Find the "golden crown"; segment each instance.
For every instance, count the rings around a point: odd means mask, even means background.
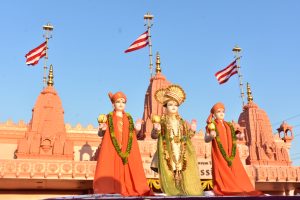
[[[155,93],[155,99],[160,103],[164,105],[165,104],[169,101],[172,100],[176,101],[178,104],[179,105],[180,105],[185,101],[186,97],[186,95],[183,89],[178,85],[171,85],[166,88],[157,90]]]

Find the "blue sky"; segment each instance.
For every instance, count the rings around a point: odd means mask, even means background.
[[[225,85],[218,85],[213,73],[224,67],[232,61],[234,56],[231,50],[237,43],[242,49],[241,69],[245,83],[250,82],[254,100],[269,116],[274,132],[283,120],[294,126],[295,139],[292,143],[291,155],[295,165],[300,165],[299,141],[300,137],[300,110],[298,106],[300,101],[299,76],[300,30],[299,26],[300,12],[300,2],[295,0],[237,1],[172,1],[168,0],[100,1],[93,0],[81,1],[2,1],[0,10],[1,32],[0,43],[1,67],[0,80],[1,94],[0,103],[1,107],[0,122],[10,119],[16,122],[22,119],[28,122],[31,117],[31,111],[42,88],[43,60],[35,67],[25,66],[25,53],[44,42],[42,26],[48,22],[54,25],[53,37],[49,43],[49,63],[54,65],[55,87],[62,101],[65,112],[65,122],[74,125],[80,123],[84,126],[91,124],[97,126],[96,117],[101,113],[108,113],[112,108],[106,93],[122,90],[128,97],[127,111],[131,113],[135,119],[142,117],[145,92],[149,83],[149,60],[147,48],[127,54],[123,52],[145,29],[143,15],[150,11],[154,16],[152,31],[153,53],[160,51],[162,72],[171,82],[181,85],[187,93],[187,100],[180,108],[181,115],[188,120],[195,118],[198,122],[198,129],[203,129],[211,106],[221,100],[226,106],[226,119],[237,121],[241,108],[237,76],[232,77]]]

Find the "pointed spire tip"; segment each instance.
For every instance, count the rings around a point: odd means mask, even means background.
[[[251,90],[250,85],[247,81],[247,89],[248,103],[249,103],[253,101],[252,91]]]
[[[157,52],[156,57],[156,73],[160,73],[161,71],[161,67],[160,66],[161,62],[160,61],[160,57],[159,52]]]
[[[53,72],[53,68],[52,63],[50,66],[48,78],[47,85],[49,86],[53,86],[54,84],[53,77],[54,79]]]

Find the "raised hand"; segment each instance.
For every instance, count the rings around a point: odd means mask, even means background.
[[[153,123],[154,127],[154,130],[159,131],[161,130],[161,126],[160,123]]]
[[[240,132],[237,134],[236,135],[237,139],[242,140],[243,140],[244,136],[245,136],[244,133]]]
[[[211,131],[210,131],[209,135],[213,138],[217,137],[216,136],[216,132],[213,130]]]
[[[141,129],[141,126],[143,122],[143,120],[139,119],[138,118],[135,124],[135,129],[138,133]]]
[[[99,130],[101,131],[105,131],[107,128],[107,124],[105,123],[99,123]]]
[[[197,127],[197,122],[194,118],[191,122],[191,127],[190,125],[191,131],[195,132]]]

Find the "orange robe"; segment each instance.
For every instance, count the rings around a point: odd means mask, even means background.
[[[215,194],[220,196],[229,195],[253,196],[262,195],[262,193],[254,189],[240,159],[238,150],[236,147],[236,154],[231,166],[228,166],[226,161],[222,155],[217,143],[216,139],[213,139],[212,144],[212,167],[213,183],[214,187],[213,189]],[[219,133],[220,140],[225,151],[228,156],[232,155],[231,154],[232,146],[232,139],[231,130],[228,124],[224,122],[216,120],[216,127]]]
[[[122,161],[116,151],[111,139],[108,126],[103,138],[100,149],[93,183],[94,193],[103,194],[120,194],[124,196],[145,196],[152,195],[152,193],[148,186],[143,167],[140,153],[137,141],[136,135],[134,133],[132,144],[132,148],[129,155],[127,164],[123,165]],[[113,112],[113,120],[114,130],[118,143],[122,145],[122,152],[125,152],[126,150],[129,137],[129,121],[127,115],[124,113],[122,118],[116,116],[115,112]],[[123,123],[123,129],[121,124]]]

